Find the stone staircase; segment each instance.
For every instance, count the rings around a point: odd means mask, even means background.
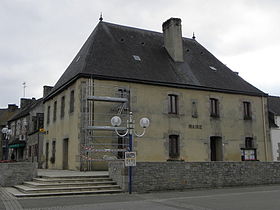
[[[23,185],[17,185],[12,188],[9,188],[8,191],[12,194],[17,197],[53,196],[66,195],[91,194],[100,194],[109,193],[107,194],[115,193],[119,193],[123,192],[119,186],[111,179],[110,179],[108,175],[96,175],[92,176],[77,176],[51,177],[45,176],[34,178],[33,181],[28,182],[24,182]]]

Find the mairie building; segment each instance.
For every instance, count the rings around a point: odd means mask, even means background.
[[[119,136],[115,133],[125,134],[129,113],[132,112],[135,123],[135,133],[144,132],[138,123],[140,118],[145,117],[149,118],[150,124],[142,138],[133,137],[133,150],[137,155],[137,161],[146,162],[185,161],[193,162],[210,161],[271,161],[271,144],[269,136],[267,101],[267,95],[247,82],[219,60],[199,43],[194,36],[190,38],[182,37],[181,24],[181,18],[171,18],[162,24],[163,33],[114,24],[106,22],[101,19],[91,34],[53,88],[44,100],[44,126],[45,132],[43,148],[44,167],[54,169],[91,170],[106,170],[108,161],[120,160],[124,159],[124,154],[128,149],[128,138]],[[112,127],[110,121],[113,116],[118,116],[122,119],[122,123],[118,128]]]

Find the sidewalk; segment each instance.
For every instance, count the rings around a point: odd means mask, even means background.
[[[17,198],[16,198],[9,193],[8,193],[6,189],[0,186],[0,209],[7,210],[21,210],[23,209],[19,202],[17,200]]]
[[[109,171],[89,171],[81,172],[83,171],[66,170],[62,170],[44,169],[38,169],[38,176],[58,177],[78,176],[104,176],[109,175],[108,172]]]

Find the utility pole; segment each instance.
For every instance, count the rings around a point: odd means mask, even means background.
[[[25,92],[26,86],[27,88],[26,82],[24,82],[22,83],[23,87],[23,98],[25,98]]]

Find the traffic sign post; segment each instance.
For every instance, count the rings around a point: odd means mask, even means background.
[[[125,152],[125,166],[127,167],[132,166],[136,166],[136,152]]]

